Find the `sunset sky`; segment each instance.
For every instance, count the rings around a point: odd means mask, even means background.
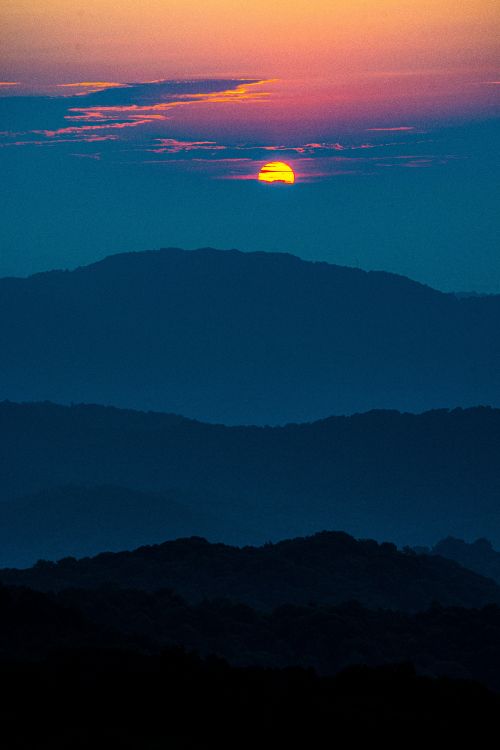
[[[443,0],[264,1],[106,0],[3,0],[0,9],[0,159],[4,176],[6,221],[2,222],[0,274],[23,274],[55,267],[73,267],[111,252],[171,245],[232,247],[291,251],[305,257],[402,273],[440,288],[500,292],[497,228],[500,66],[498,45],[500,16],[497,0],[454,2]],[[256,184],[263,163],[283,160],[293,167],[298,180],[290,187]]]
[[[487,71],[495,66],[498,35],[498,3],[493,0],[378,0],[246,0],[205,0],[199,3],[192,0],[79,0],[2,0],[2,43],[5,71],[10,79],[36,79],[47,82],[63,82],[67,79],[98,80],[102,77],[121,80],[192,76],[304,76],[349,73],[353,71],[389,72],[470,68]]]

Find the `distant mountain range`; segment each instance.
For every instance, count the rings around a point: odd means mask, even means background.
[[[497,510],[500,496],[500,410],[484,408],[433,411],[417,415],[385,411],[325,419],[316,423],[278,427],[230,427],[200,423],[176,416],[86,405],[70,407],[50,404],[16,404],[0,403],[0,565],[30,565],[40,557],[55,559],[68,555],[94,554],[102,549],[117,550],[193,534],[234,544],[257,543],[310,533],[323,529],[343,529],[355,536],[394,541],[400,545],[428,544],[450,535],[470,540],[488,536],[497,547],[500,543],[500,517]]]
[[[203,535],[213,538],[245,540],[245,535],[235,524],[214,516],[199,496],[198,507],[192,509],[188,503],[195,498],[181,491],[143,492],[115,486],[81,487],[71,485],[49,489],[14,501],[0,503],[0,563],[19,566],[30,565],[38,559],[57,559],[70,555],[83,556],[105,548],[115,551],[139,544],[148,544],[182,536]]]
[[[89,402],[178,413],[209,422],[267,424],[314,420],[329,415],[385,408],[415,411],[438,407],[470,406],[479,404],[500,405],[500,296],[463,297],[439,292],[401,276],[305,261],[288,254],[166,249],[159,251],[116,255],[74,271],[56,271],[25,278],[0,278],[0,397],[15,400],[50,400],[62,403]]]

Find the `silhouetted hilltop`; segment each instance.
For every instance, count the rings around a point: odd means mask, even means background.
[[[478,539],[471,543],[468,543],[463,540],[452,537],[447,537],[439,542],[431,548],[417,548],[417,551],[426,554],[438,555],[455,561],[467,568],[492,579],[500,584],[500,553],[494,549],[490,541],[484,538]]]
[[[414,411],[443,406],[500,405],[500,296],[462,298],[444,294],[400,276],[305,261],[287,254],[202,250],[188,252],[172,248],[159,251],[116,255],[74,271],[53,271],[24,279],[0,278],[0,350],[2,354],[1,399],[91,402],[180,413],[204,420],[228,423],[286,423],[375,408],[395,408]]]
[[[176,416],[120,410],[110,407],[0,403],[0,497],[7,503],[0,510],[0,519],[6,524],[0,536],[5,546],[0,565],[29,564],[41,556],[56,557],[67,554],[92,554],[120,543],[122,549],[171,538],[176,532],[206,536],[218,541],[256,544],[326,529],[343,529],[355,536],[390,539],[401,545],[425,543],[450,534],[467,538],[487,535],[500,544],[498,501],[500,494],[500,411],[488,408],[441,410],[416,415],[385,411],[331,418],[315,423],[274,428],[228,427],[199,423]],[[42,531],[48,546],[43,547],[35,529]],[[65,540],[58,536],[57,527],[65,530]],[[145,495],[122,494],[118,488]],[[81,527],[72,520],[85,517]],[[155,523],[154,537],[146,538]],[[101,532],[90,527],[102,523]]]
[[[307,604],[311,602],[334,604],[354,600],[368,607],[383,607],[413,611],[426,608],[435,601],[445,605],[473,607],[500,602],[500,588],[494,582],[440,557],[399,552],[393,544],[378,544],[373,540],[358,541],[346,534],[338,532],[324,532],[308,538],[300,538],[262,546],[238,548],[222,544],[212,544],[201,538],[181,539],[158,545],[142,547],[132,552],[106,553],[79,560],[71,558],[55,563],[42,561],[28,570],[0,569],[0,582],[49,591],[73,587],[90,588],[111,585],[152,591],[162,588],[172,589],[192,603],[224,596],[260,609],[269,609],[284,604]]]

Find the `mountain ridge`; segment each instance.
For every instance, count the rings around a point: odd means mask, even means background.
[[[391,539],[401,545],[427,544],[450,534],[466,538],[486,536],[499,545],[498,499],[500,495],[498,448],[500,444],[500,410],[486,407],[472,409],[436,410],[420,414],[374,411],[352,416],[333,417],[317,422],[276,427],[209,424],[158,413],[137,412],[96,405],[65,406],[46,403],[30,404],[0,403],[0,514],[4,519],[4,548],[17,546],[19,554],[41,556],[41,545],[28,546],[21,524],[22,497],[45,492],[49,502],[31,506],[30,524],[46,529],[45,540],[56,528],[66,526],[75,550],[90,542],[71,521],[72,495],[61,496],[61,487],[85,488],[90,501],[93,491],[97,508],[108,501],[98,488],[113,487],[134,493],[138,521],[121,530],[127,535],[119,537],[127,546],[143,539],[134,537],[147,514],[147,503],[142,508],[138,493],[145,493],[158,514],[161,508],[160,497],[188,506],[189,513],[219,520],[210,526],[210,538],[241,543],[257,543],[314,532],[321,528],[341,528],[357,537]],[[119,489],[109,499],[109,507],[119,502]],[[58,506],[63,514],[47,513],[49,508]],[[168,524],[157,529],[169,538]],[[62,499],[54,506],[49,493]],[[162,516],[167,524],[167,501]],[[14,514],[7,524],[7,512]]]
[[[191,603],[223,597],[262,610],[271,610],[281,605],[306,605],[310,602],[333,605],[355,600],[366,607],[414,611],[424,610],[437,601],[446,606],[480,607],[489,604],[500,604],[500,587],[494,581],[462,567],[459,563],[434,555],[420,555],[399,551],[394,544],[386,542],[380,544],[371,539],[357,540],[343,532],[322,531],[316,534],[257,546],[237,547],[221,543],[211,543],[200,537],[189,537],[141,547],[130,551],[107,552],[77,560],[72,557],[55,562],[42,561],[25,570],[0,569],[1,584],[26,586],[43,591],[58,591],[69,588],[98,589],[105,585],[153,592],[164,589],[172,590]]]
[[[167,249],[114,255],[71,271],[55,271],[24,278],[0,278],[0,346],[4,356],[0,381],[0,398],[21,401],[87,402],[182,414],[201,421],[230,424],[283,424],[316,420],[328,414],[351,414],[376,408],[415,412],[441,407],[470,406],[480,403],[500,406],[500,297],[460,298],[397,275],[303,260],[286,253]]]
[[[160,258],[164,255],[175,255],[182,256],[187,254],[194,255],[200,254],[213,257],[223,253],[226,257],[254,256],[260,258],[268,258],[285,259],[289,262],[314,266],[318,268],[328,268],[340,272],[346,272],[361,276],[372,276],[384,278],[403,280],[411,285],[425,288],[446,296],[463,295],[469,296],[467,292],[444,292],[425,283],[413,279],[405,275],[379,269],[366,270],[355,266],[350,266],[319,260],[309,260],[290,252],[260,251],[242,251],[236,248],[220,249],[209,246],[187,250],[179,247],[170,246],[155,249],[119,252],[110,254],[100,259],[68,269],[59,268],[41,271],[25,276],[6,276],[0,277],[0,282],[5,280],[24,281],[56,275],[63,275],[90,271],[112,265],[127,260],[139,260],[151,258]],[[500,294],[489,294],[480,296],[500,297]]]

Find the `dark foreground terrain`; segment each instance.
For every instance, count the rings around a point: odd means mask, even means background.
[[[144,592],[137,590],[103,588],[98,590],[72,589],[55,594],[45,594],[18,587],[0,587],[0,661],[44,659],[62,648],[85,649],[119,648],[154,655],[176,644],[206,656],[215,655],[228,660],[233,666],[273,668],[295,667],[314,668],[320,675],[331,676],[351,665],[377,666],[411,662],[421,675],[474,679],[500,692],[500,607],[493,605],[472,609],[434,605],[431,609],[412,614],[389,610],[372,610],[353,602],[337,605],[281,606],[270,612],[264,612],[227,599],[211,600],[192,606],[171,591]]]
[[[500,600],[496,583],[439,556],[398,551],[394,545],[355,540],[344,533],[326,533],[257,548],[235,549],[193,537],[124,553],[106,553],[82,560],[42,561],[30,570],[0,570],[0,739],[8,750],[62,750],[68,748],[178,748],[193,750],[208,748],[336,747],[340,742],[355,746],[377,740],[398,748],[403,738],[422,743],[464,740],[483,745],[485,733],[495,731],[500,711]]]
[[[205,748],[306,748],[336,747],[339,741],[352,743],[380,741],[399,747],[403,737],[422,742],[472,737],[478,742],[497,726],[500,698],[475,682],[418,677],[409,665],[376,669],[356,668],[331,678],[319,677],[309,670],[237,669],[218,659],[202,660],[181,650],[171,650],[154,657],[125,651],[85,650],[60,652],[41,662],[0,664],[0,676],[3,688],[0,709],[1,735],[5,748],[56,750],[99,748],[121,748],[201,750]]]

